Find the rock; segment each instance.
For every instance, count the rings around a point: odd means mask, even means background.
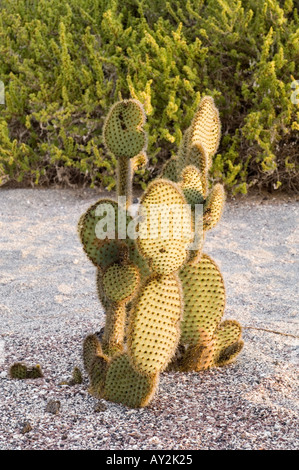
[[[53,400],[49,400],[47,403],[45,411],[54,414],[58,414],[60,410],[61,406],[61,405],[60,401]]]

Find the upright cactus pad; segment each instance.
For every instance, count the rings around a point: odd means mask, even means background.
[[[154,181],[149,185],[140,202],[142,209],[141,215],[145,220],[139,223],[139,237],[137,242],[140,253],[148,260],[152,271],[159,274],[169,274],[179,269],[184,263],[187,257],[187,249],[191,240],[192,224],[191,214],[188,209],[184,195],[177,185],[167,180],[158,179]]]
[[[202,100],[196,113],[192,121],[189,134],[189,140],[191,148],[195,144],[203,146],[208,156],[208,166],[210,166],[212,157],[218,149],[220,138],[221,128],[219,114],[214,102],[213,98],[209,96],[205,96]]]
[[[126,226],[132,219],[126,211],[118,206],[117,202],[111,199],[102,199],[91,206],[79,220],[78,229],[79,236],[85,252],[94,265],[102,269],[104,269],[112,263],[117,261],[119,256],[119,242],[118,224],[119,216],[124,217]],[[113,231],[109,231],[111,226]]]
[[[139,102],[135,100],[124,100],[115,104],[112,107],[105,121],[103,132],[104,142],[109,151],[117,157],[131,158],[140,154],[143,150],[144,152],[147,142],[146,134],[142,128],[145,122],[145,114],[143,108]]]
[[[233,320],[224,320],[220,325],[215,332],[214,337],[214,344],[213,365],[217,366],[221,366],[229,364],[232,362],[242,349],[244,344],[243,340],[241,338],[242,330],[241,326],[237,321]]]
[[[138,408],[147,406],[155,394],[158,384],[158,374],[150,375],[142,374],[133,367],[130,357],[126,354],[113,357],[106,376],[103,397],[106,399],[116,403],[121,403],[126,406],[132,408]]]
[[[98,338],[95,334],[90,334],[84,339],[83,346],[83,362],[85,370],[88,374],[90,374],[92,366],[93,363],[95,358],[98,357],[103,356],[103,352],[102,349],[101,344]]]
[[[184,294],[184,316],[181,327],[181,343],[192,346],[197,344],[204,346],[209,343],[213,336],[214,332],[224,313],[225,301],[225,290],[222,276],[217,266],[208,255],[203,255],[198,264],[194,265],[186,264],[180,272],[180,277]]]
[[[220,184],[216,184],[211,191],[209,195],[204,204],[203,225],[203,229],[206,231],[212,229],[219,221],[223,212],[224,205],[225,201],[225,195],[223,186]]]
[[[202,176],[202,183],[205,196],[208,189],[207,173],[211,166],[213,156],[217,150],[219,145],[221,130],[221,126],[219,117],[219,113],[215,105],[213,98],[209,96],[204,96],[201,101],[192,121],[190,127],[186,129],[179,149],[178,156],[174,157],[165,164],[162,169],[162,177],[167,178],[175,182],[179,181],[181,177],[181,173],[186,166],[191,165],[196,166],[199,170]]]
[[[243,345],[241,338],[241,326],[235,320],[226,320],[220,324],[224,312],[225,302],[225,290],[222,276],[217,266],[209,256],[203,255],[197,264],[187,264],[180,272],[184,298],[184,317],[181,326],[180,348],[171,364],[170,369],[186,371],[199,371],[228,364],[233,361],[242,349]]]
[[[226,365],[232,362],[242,349],[244,344],[241,338],[241,327],[237,321],[233,320],[224,320],[217,328],[210,342],[204,347],[195,349],[198,353],[193,355],[193,360],[192,369],[198,371],[207,369],[213,367],[217,367]]]
[[[103,275],[103,283],[104,291],[107,297],[111,300],[115,302],[119,302],[126,301],[130,300],[134,294],[138,286],[139,280],[139,272],[137,268],[133,264],[123,265],[116,263],[109,266],[105,271]]]
[[[176,182],[178,181],[177,158],[174,157],[165,162],[161,171],[161,178],[163,179],[167,179],[171,181]]]
[[[110,199],[102,199],[94,204],[81,216],[78,226],[78,233],[85,252],[91,262],[101,270],[106,269],[109,265],[119,261],[121,251],[124,243],[129,247],[129,257],[132,262],[138,266],[142,277],[149,275],[149,268],[146,261],[140,255],[134,239],[127,238],[127,229],[129,225],[133,220],[129,213],[116,202]],[[113,232],[107,232],[105,238],[98,238],[102,231],[108,230],[107,221],[113,229]],[[121,227],[123,233],[119,233],[119,227]]]
[[[148,280],[141,291],[130,314],[130,324],[128,334],[128,350],[134,366],[139,372],[151,375],[164,370],[174,353],[179,340],[180,332],[180,325],[183,309],[183,303],[181,287],[178,278],[174,275],[152,275]]]
[[[103,133],[104,144],[109,151],[114,154],[117,159],[117,195],[126,197],[126,208],[130,207],[132,200],[132,185],[133,175],[139,165],[146,165],[147,158],[145,152],[147,144],[147,137],[143,129],[145,121],[145,114],[141,103],[136,100],[124,100],[115,104],[111,109],[105,121]]]
[[[189,165],[182,170],[181,176],[181,180],[180,184],[187,203],[191,205],[192,209],[197,204],[202,204],[204,201],[204,188],[202,183],[202,179],[200,171],[194,165]]]

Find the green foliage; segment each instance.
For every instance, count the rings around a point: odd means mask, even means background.
[[[211,0],[207,3],[200,0],[162,2],[158,0],[71,0],[64,2],[57,0],[2,0],[1,5],[0,34],[0,79],[6,86],[6,105],[0,105],[0,184],[7,179],[37,183],[57,182],[71,185],[79,182],[111,189],[115,186],[115,158],[104,149],[101,132],[103,119],[111,105],[121,97],[137,99],[142,103],[148,116],[150,166],[135,175],[135,182],[143,187],[151,176],[157,174],[161,164],[175,153],[203,94],[212,95],[220,111],[224,138],[211,170],[213,180],[221,180],[229,190],[245,192],[252,185],[295,189],[298,185],[298,107],[291,99],[291,83],[298,79],[299,27],[298,13],[295,1],[265,0]]]

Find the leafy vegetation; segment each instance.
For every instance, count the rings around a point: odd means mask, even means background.
[[[135,184],[144,187],[159,171],[163,162],[177,152],[182,136],[202,97],[207,94],[213,96],[220,112],[223,138],[211,170],[211,180],[223,182],[228,191],[246,193],[250,187],[298,190],[299,172],[298,154],[299,48],[299,16],[293,0],[188,0],[184,2],[177,0],[71,0],[64,2],[57,0],[2,0],[0,23],[0,80],[4,83],[6,104],[0,106],[0,179],[37,184],[83,184],[111,189],[115,186],[115,158],[105,151],[102,140],[103,119],[111,105],[120,98],[137,98],[143,103],[148,117],[146,127],[149,134],[149,166],[135,175]]]

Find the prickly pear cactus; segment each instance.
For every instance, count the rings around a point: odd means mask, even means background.
[[[211,258],[202,252],[206,232],[212,229],[220,219],[223,209],[225,197],[223,188],[219,183],[208,189],[208,172],[219,143],[220,135],[220,123],[218,113],[212,98],[204,97],[190,126],[185,133],[178,157],[172,159],[163,167],[162,177],[151,182],[141,198],[138,216],[134,220],[128,209],[131,202],[133,173],[146,164],[146,136],[143,129],[145,118],[142,106],[135,100],[125,100],[115,104],[107,116],[103,130],[104,141],[107,148],[118,160],[117,197],[126,197],[126,201],[103,199],[94,204],[79,220],[79,236],[88,257],[97,269],[97,287],[99,296],[106,313],[105,325],[101,334],[89,334],[83,342],[83,362],[90,381],[90,394],[134,408],[148,406],[157,391],[160,373],[165,370],[198,371],[227,364],[233,361],[242,348],[241,328],[237,321],[229,320],[222,321],[225,305],[225,290],[222,276],[217,266]],[[137,230],[137,240],[129,235],[133,223]],[[202,212],[199,221],[197,209],[200,205]]]
[[[176,354],[169,367],[178,370],[201,370],[230,363],[242,349],[243,345],[241,338],[241,326],[235,321],[231,321],[220,323],[224,313],[225,301],[225,291],[223,279],[217,266],[212,259],[203,253],[204,240],[207,232],[217,225],[222,215],[225,201],[225,194],[223,186],[218,183],[209,190],[208,185],[208,171],[211,166],[213,156],[217,150],[220,138],[220,123],[218,111],[211,97],[204,97],[201,102],[190,126],[186,131],[180,148],[178,157],[169,162],[170,168],[166,165],[163,170],[163,176],[176,173],[175,178],[181,188],[188,203],[192,207],[194,236],[195,242],[189,252],[189,258],[179,273],[183,288],[184,306],[184,314],[181,326],[181,339]],[[202,205],[202,220],[199,226],[195,225],[195,205]]]
[[[111,109],[105,121],[103,132],[104,143],[106,147],[118,160],[117,173],[117,191],[119,196],[125,196],[127,208],[131,205],[132,199],[132,180],[134,171],[139,165],[143,166],[146,162],[146,156],[145,151],[147,143],[147,139],[143,127],[146,117],[141,103],[135,100],[124,100],[115,104]],[[131,159],[133,159],[133,166]]]
[[[12,379],[17,379],[21,380],[26,379],[32,379],[41,378],[43,377],[43,373],[41,368],[40,365],[33,366],[31,367],[27,367],[27,365],[22,363],[15,363],[10,367],[9,372],[9,374]]]

